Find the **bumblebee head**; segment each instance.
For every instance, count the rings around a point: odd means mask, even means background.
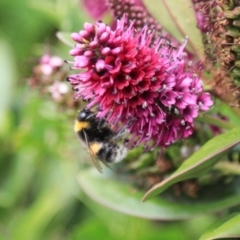
[[[94,120],[94,113],[88,109],[84,109],[86,108],[82,109],[83,110],[79,111],[77,118],[79,122],[88,122],[92,120],[93,118]]]
[[[77,132],[78,132],[91,127],[95,121],[95,116],[93,112],[88,109],[85,109],[85,108],[80,111],[79,112],[76,119],[74,127],[74,131]]]

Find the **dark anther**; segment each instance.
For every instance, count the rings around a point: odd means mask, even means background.
[[[78,90],[78,88],[77,90],[74,86],[72,89],[72,90],[77,92]]]

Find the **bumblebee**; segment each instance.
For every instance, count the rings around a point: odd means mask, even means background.
[[[123,136],[124,131],[117,132],[117,133],[112,130],[104,119],[99,119],[96,117],[96,113],[88,109],[84,108],[78,113],[76,121],[75,120],[74,130],[83,144],[83,146],[87,148],[91,156],[92,162],[99,172],[103,172],[101,167],[100,162],[104,163],[105,165],[109,167],[108,163],[112,163],[121,161],[125,157],[127,153],[127,148],[122,144],[115,142]]]

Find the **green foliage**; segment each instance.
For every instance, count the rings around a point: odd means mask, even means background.
[[[0,4],[0,69],[1,75],[0,106],[0,240],[11,239],[37,240],[44,239],[54,240],[101,239],[125,239],[138,240],[165,239],[190,240],[198,238],[212,222],[216,221],[216,217],[210,215],[197,217],[201,213],[216,211],[236,205],[239,201],[238,187],[234,188],[234,184],[239,185],[237,181],[228,186],[219,200],[208,201],[207,194],[204,201],[184,200],[168,198],[157,198],[146,203],[140,201],[143,193],[135,189],[125,175],[120,177],[116,174],[107,172],[102,177],[92,169],[86,171],[84,161],[89,161],[87,151],[81,147],[72,130],[73,117],[70,121],[64,110],[58,111],[55,105],[44,96],[29,88],[26,80],[31,74],[32,68],[36,63],[37,57],[41,56],[50,45],[55,46],[50,50],[67,59],[69,48],[58,42],[55,34],[59,31],[58,38],[72,44],[65,32],[78,31],[86,20],[90,21],[83,9],[79,9],[75,1],[54,0],[50,1],[24,0],[9,1],[3,0]],[[223,137],[223,145],[219,146],[216,139],[209,143],[211,148],[204,147],[180,167],[178,171],[159,185],[155,186],[156,191],[150,191],[155,195],[161,192],[171,178],[176,182],[192,177],[213,165],[216,161],[210,157],[226,150],[238,142],[237,136],[228,131]],[[213,229],[217,229],[219,236],[232,236],[237,226],[239,215],[231,216],[215,224],[203,235],[202,239],[211,239],[203,237],[213,236]],[[152,159],[153,153],[137,162],[130,163],[130,170],[142,169]],[[126,157],[126,163],[140,156],[143,149],[135,149]],[[226,129],[239,124],[237,115],[227,108],[233,120],[230,124],[225,124]],[[169,222],[151,221],[152,220],[170,220],[183,219],[194,216],[193,220]],[[172,31],[172,26],[165,15],[160,14],[165,20],[166,28]],[[194,34],[194,38],[192,48],[198,48],[199,36]],[[174,156],[179,153],[173,151],[168,156]],[[185,4],[181,4],[180,12],[184,12],[183,8]],[[224,125],[223,121],[218,121],[219,126]],[[156,4],[148,2],[150,7]],[[184,21],[180,21],[181,25],[185,25]],[[190,13],[189,18],[194,19]],[[200,121],[207,122],[204,118]],[[190,166],[184,167],[190,162]],[[226,111],[225,107],[222,112]]]
[[[236,128],[228,132],[218,136],[208,141],[203,147],[193,154],[190,158],[186,159],[182,165],[168,178],[160,183],[156,185],[146,193],[143,200],[146,200],[162,192],[174,183],[188,179],[199,177],[212,168],[214,164],[219,161],[224,154],[231,148],[240,142],[240,137],[239,139],[240,132],[240,128]]]
[[[144,0],[143,2],[154,16],[168,32],[180,41],[187,36],[189,36],[190,43],[189,45],[192,52],[193,52],[201,58],[202,58],[201,48],[203,49],[201,37],[200,33],[196,27],[196,20],[193,7],[188,7],[192,5],[191,0],[178,0],[178,2],[174,1],[162,1],[161,7],[156,7],[156,2],[153,0]],[[170,16],[169,10],[172,14]],[[174,18],[175,22],[173,20]]]
[[[222,218],[209,227],[205,233],[201,236],[200,240],[222,239],[239,238],[240,236],[240,230],[239,226],[240,218],[240,214],[238,213],[234,213],[232,214],[227,216],[223,218]]]
[[[172,195],[168,195],[152,199],[144,203],[140,202],[141,197],[143,196],[143,192],[136,189],[131,183],[127,182],[130,176],[124,176],[125,180],[120,181],[115,175],[115,174],[109,171],[105,167],[104,172],[105,173],[100,175],[95,169],[80,171],[77,178],[82,190],[93,200],[111,209],[130,215],[148,219],[161,220],[176,220],[190,218],[205,212],[215,212],[238,204],[240,200],[240,195],[238,194],[239,188],[235,192],[229,191],[218,190],[215,186],[212,190],[208,189],[208,191],[215,191],[213,199],[208,193],[202,193],[206,195],[203,198],[195,199],[191,201],[183,197],[181,199],[177,198]]]

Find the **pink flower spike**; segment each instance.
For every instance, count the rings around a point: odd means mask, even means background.
[[[167,147],[176,141],[181,138],[185,138],[191,135],[193,131],[193,121],[198,115],[200,110],[206,111],[213,103],[209,94],[202,92],[202,83],[200,79],[190,68],[184,49],[187,43],[187,38],[179,48],[172,48],[168,41],[161,37],[154,39],[155,35],[154,31],[149,31],[147,24],[139,31],[135,30],[135,21],[128,21],[127,17],[123,16],[117,23],[115,30],[110,29],[107,25],[101,22],[96,22],[93,32],[93,27],[84,27],[84,34],[87,38],[81,40],[78,44],[85,47],[80,48],[76,45],[73,52],[78,48],[78,53],[75,57],[73,63],[74,69],[78,69],[80,73],[72,75],[68,79],[77,91],[75,98],[82,98],[88,102],[87,108],[96,107],[101,110],[98,115],[99,118],[105,118],[108,123],[114,126],[119,123],[122,126],[128,126],[129,133],[131,134],[131,139],[126,146],[131,147],[135,144],[144,144],[147,149],[157,146]],[[91,26],[87,24],[83,26]]]

